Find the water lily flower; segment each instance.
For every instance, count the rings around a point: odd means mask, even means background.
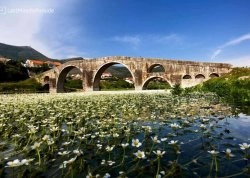
[[[158,140],[158,136],[153,136],[155,137],[151,137],[152,141],[155,143],[160,143],[162,141]]]
[[[33,146],[31,146],[31,149],[39,149],[41,144],[41,142],[35,142]]]
[[[58,152],[58,155],[62,155],[62,156],[66,155],[70,153],[70,151],[65,151],[61,152]]]
[[[207,152],[210,153],[212,155],[216,155],[220,152],[213,150]]]
[[[124,149],[125,148],[130,144],[128,143],[124,143],[126,144],[122,143],[121,145]]]
[[[167,144],[172,145],[177,144],[178,140],[172,140]]]
[[[201,129],[206,129],[206,125],[202,124],[200,126]]]
[[[80,150],[76,149],[77,150],[73,150],[73,153],[77,155],[78,156],[82,155],[84,153]]]
[[[167,141],[168,138],[161,138],[162,143],[163,142]]]
[[[137,147],[137,148],[141,146],[143,144],[138,140],[140,139],[132,139],[132,146]]]
[[[156,150],[158,151],[154,151],[152,152],[158,156],[156,157],[162,157],[165,153],[165,151]]]
[[[7,166],[5,167],[17,167],[22,165],[19,159],[14,159],[16,160],[7,162]]]
[[[175,123],[171,124],[170,123],[170,127],[174,129],[182,128],[181,127],[181,126]]]
[[[234,157],[235,155],[231,153],[231,149],[227,148],[225,152],[227,157],[230,158],[230,157]]]
[[[112,176],[108,173],[107,173],[102,177],[105,178],[110,178]]]
[[[111,152],[115,146],[113,145],[114,146],[109,146],[109,144],[106,148],[107,153],[108,152]]]
[[[145,159],[145,152],[143,151],[138,150],[136,153],[133,154],[139,159]]]
[[[249,148],[250,146],[250,144],[244,143],[240,144],[239,145],[241,150],[245,150]]]

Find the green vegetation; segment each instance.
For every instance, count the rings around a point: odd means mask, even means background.
[[[100,83],[100,89],[103,90],[114,90],[129,89],[133,89],[134,87],[134,85],[129,83],[122,79],[118,78],[110,78],[112,79],[105,80],[101,80]]]
[[[25,80],[25,79],[29,78],[28,72],[26,68],[21,64],[22,63],[17,61],[11,60],[5,64],[1,62],[0,63],[0,82],[9,82]]]
[[[0,83],[0,93],[28,93],[41,92],[45,92],[47,91],[46,86],[43,86],[39,83],[33,78],[29,78],[29,79],[23,81],[17,82]]]
[[[250,113],[250,108],[249,110],[250,102],[250,68],[234,68],[231,72],[221,77],[217,78],[213,78],[193,88],[193,90],[197,91],[210,92],[214,92],[226,102],[231,103],[235,105],[235,107],[239,108],[246,112]]]
[[[150,81],[147,86],[147,90],[163,89],[169,89],[172,87],[169,85],[170,84],[164,81]]]

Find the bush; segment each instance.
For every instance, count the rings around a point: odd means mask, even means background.
[[[175,84],[172,89],[171,92],[173,95],[181,95],[183,91],[183,90],[180,85],[181,84]]]

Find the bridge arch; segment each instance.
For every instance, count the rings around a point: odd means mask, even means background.
[[[205,79],[205,76],[202,74],[197,74],[195,77],[195,79]]]
[[[81,71],[81,70],[78,66],[72,65],[68,65],[64,67],[59,73],[59,74],[56,84],[56,91],[57,93],[61,93],[65,92],[64,89],[64,85],[67,74],[73,69],[75,68],[80,70],[78,71]],[[81,79],[82,77],[82,72],[81,73]]]
[[[215,73],[211,73],[209,76],[210,78],[214,78],[219,77],[219,74]]]
[[[187,74],[183,76],[182,79],[192,79],[191,75]]]
[[[154,76],[147,78],[142,85],[142,90],[146,90],[148,85],[150,81],[152,81],[156,79],[160,79],[166,82],[170,85],[171,88],[172,86],[172,84],[166,79],[162,77],[158,76]]]
[[[129,67],[125,64],[121,62],[115,61],[113,62],[109,62],[101,65],[97,70],[93,76],[94,76],[93,79],[92,84],[93,82],[93,91],[99,91],[100,89],[100,84],[101,76],[103,73],[104,72],[110,67],[117,64],[124,66],[130,73],[133,79],[133,83],[135,83],[135,78],[133,73]]]
[[[147,72],[149,73],[158,72],[165,72],[165,69],[163,65],[159,63],[154,63],[156,64],[153,64],[149,67]]]

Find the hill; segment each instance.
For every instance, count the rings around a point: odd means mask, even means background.
[[[41,53],[37,51],[31,47],[27,46],[17,46],[9,45],[1,43],[0,44],[0,56],[7,58],[9,58],[13,60],[16,60],[23,61],[27,59],[37,59],[44,60],[48,60],[51,59]]]

